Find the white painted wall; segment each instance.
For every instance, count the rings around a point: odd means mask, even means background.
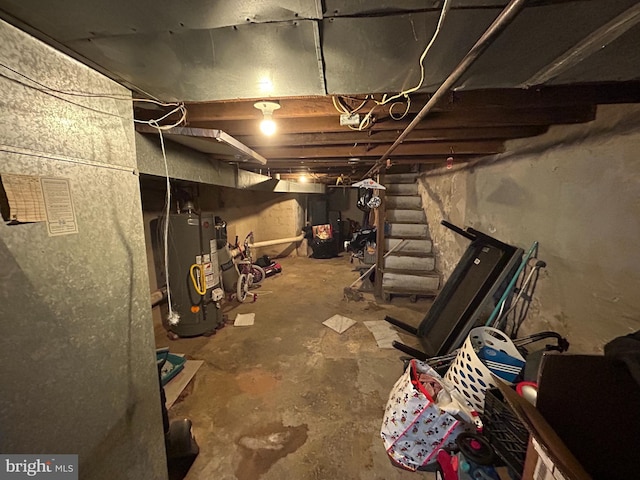
[[[539,137],[508,142],[506,146],[507,153],[484,159],[469,166],[423,173],[420,178],[420,188],[441,270],[448,275],[469,243],[438,224],[444,218],[460,226],[469,226],[526,249],[536,240],[540,242],[539,257],[549,263],[538,285],[533,306],[522,333],[551,328],[569,337],[573,352],[601,352],[604,344],[611,339],[640,329],[640,250],[637,245],[640,232],[640,106],[636,105],[599,106],[596,120],[588,124],[552,127],[548,133]]]

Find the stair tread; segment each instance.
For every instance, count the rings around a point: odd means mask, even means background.
[[[395,212],[400,211],[400,212],[404,211],[411,212],[423,212],[422,208],[417,208],[419,207],[414,208],[398,207],[388,207],[386,210],[388,214],[388,212]]]
[[[404,235],[388,235],[384,237],[386,238],[384,239],[390,239],[411,240],[426,240],[431,241],[431,238],[427,235],[416,236]]]
[[[415,211],[419,212],[424,210],[421,207],[409,208],[404,207],[400,208],[391,208],[387,207],[387,212],[389,211],[398,210]]]
[[[399,250],[395,250],[388,254],[389,257],[401,256],[419,258],[433,258],[434,254],[431,252],[406,251]]]
[[[436,290],[412,289],[408,288],[396,287],[387,287],[383,286],[383,292],[393,294],[393,293],[400,294],[409,294],[425,296],[431,296],[435,297],[440,293]]]
[[[400,223],[390,222],[386,222],[389,223],[391,225],[427,225],[427,222],[404,222]],[[394,238],[392,237],[386,236],[386,238]]]
[[[401,275],[413,276],[422,277],[434,277],[439,278],[440,274],[435,270],[420,270],[402,269],[386,268],[382,268],[383,274],[387,273],[391,273]]]
[[[427,225],[427,221],[426,220],[423,222],[409,222],[405,220],[401,221],[403,222],[391,222],[387,221],[388,224],[391,225]]]

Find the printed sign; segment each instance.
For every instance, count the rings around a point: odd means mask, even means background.
[[[46,215],[49,236],[53,236],[71,234],[78,234],[78,228],[70,187],[70,183],[68,179],[60,178],[54,178],[40,177],[41,185]]]

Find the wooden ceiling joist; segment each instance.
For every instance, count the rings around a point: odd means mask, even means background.
[[[347,146],[312,146],[290,147],[264,147],[256,148],[256,151],[266,158],[271,159],[283,159],[287,158],[294,159],[345,157],[378,157],[384,153],[390,144],[359,144]],[[499,141],[487,141],[485,142],[448,142],[426,143],[408,143],[401,145],[394,151],[393,156],[398,157],[430,155],[438,154],[443,155],[454,153],[466,154],[487,155],[503,152],[503,143]]]
[[[274,146],[285,147],[299,146],[346,145],[352,145],[362,143],[370,144],[387,143],[391,144],[398,137],[398,132],[394,130],[365,132],[353,131],[349,130],[344,132],[281,134],[274,137],[268,137],[261,135],[235,136],[237,140],[253,148]],[[407,137],[406,142],[424,142],[507,139],[530,137],[545,133],[549,127],[543,126],[526,126],[524,127],[496,127],[464,129],[435,129],[415,130]]]
[[[584,123],[594,119],[598,104],[640,102],[640,81],[608,84],[534,87],[527,89],[498,89],[449,92],[406,137],[393,153],[392,164],[398,169],[405,169],[412,165],[444,165],[448,156],[453,153],[456,163],[504,152],[506,140],[542,135],[553,125]],[[389,104],[375,108],[373,124],[362,130],[340,125],[340,114],[331,96],[279,98],[281,107],[272,115],[278,126],[274,137],[266,137],[258,131],[262,115],[253,105],[260,99],[187,104],[187,127],[221,130],[267,159],[269,163],[264,167],[241,166],[248,169],[262,168],[274,172],[330,172],[332,177],[341,172],[364,172],[381,158],[430,98],[430,94],[419,93],[411,95],[411,105],[406,116],[398,121],[389,117]],[[147,120],[160,116],[159,110],[145,110],[143,105],[136,103],[136,119]],[[363,100],[362,96],[340,98],[352,110]],[[359,111],[360,119],[376,104],[370,97]],[[404,104],[393,107],[394,116],[400,114]]]
[[[516,106],[520,108],[553,108],[566,106],[611,103],[627,103],[640,101],[640,82],[629,82],[622,85],[618,83],[593,85],[552,86],[517,89],[489,89],[451,92],[444,100],[439,103],[434,111],[444,111],[493,108],[497,107],[506,108]],[[254,106],[255,102],[262,99],[249,100],[187,103],[191,122],[230,120],[258,120],[262,114]],[[287,98],[279,100],[281,106],[276,116],[283,118],[306,118],[322,116],[336,116],[340,114],[334,105],[331,96],[325,97],[309,97]],[[430,94],[422,93],[411,94],[411,105],[408,113],[416,114],[428,100]],[[364,100],[363,96],[339,96],[345,99],[350,107],[354,108]],[[376,105],[373,100],[368,100],[358,113],[365,114]],[[376,107],[375,112],[387,116],[391,102],[383,106]],[[399,105],[393,108],[396,115],[402,111],[403,106]],[[376,98],[381,101],[381,94]]]
[[[525,126],[540,126],[554,124],[570,124],[590,121],[595,118],[595,107],[590,105],[553,109],[549,108],[537,109],[493,109],[466,111],[437,112],[425,119],[418,125],[417,129],[437,129],[502,127]],[[342,132],[349,131],[348,127],[340,126],[338,116],[332,117],[320,117],[293,119],[287,118],[280,118],[274,115],[274,119],[277,124],[277,134],[332,132]],[[222,130],[235,137],[243,135],[259,135],[259,121],[237,121],[195,122],[189,118],[189,126],[203,128],[213,128]],[[401,131],[410,123],[411,117],[399,121],[389,120],[375,122],[371,127],[371,131],[384,131],[388,130]]]

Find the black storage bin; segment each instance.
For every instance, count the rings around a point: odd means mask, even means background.
[[[335,239],[323,240],[313,239],[310,245],[313,251],[312,258],[321,259],[326,259],[333,258],[338,256],[338,250],[337,245]]]
[[[326,259],[336,257],[338,254],[338,247],[334,236],[333,227],[329,224],[322,225],[318,225],[312,226],[312,239],[309,243],[313,251],[312,258]]]
[[[497,389],[490,389],[486,391],[484,412],[481,416],[483,424],[483,434],[492,446],[497,454],[511,470],[513,475],[521,478],[524,466],[529,436],[528,431],[505,400],[501,392]]]

